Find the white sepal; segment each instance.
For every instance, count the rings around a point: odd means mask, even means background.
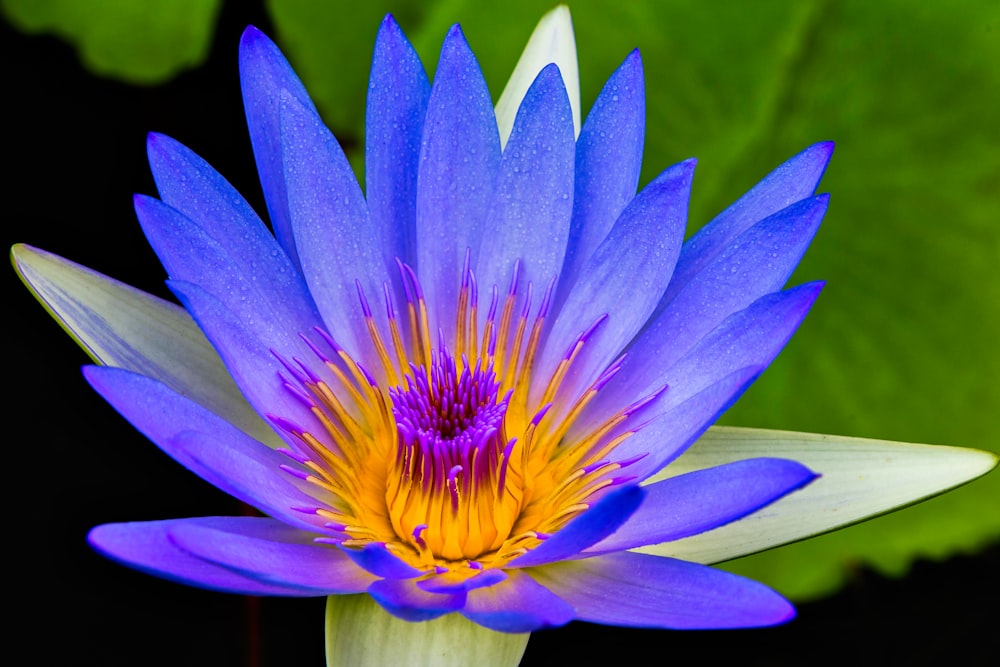
[[[826,532],[904,507],[970,481],[988,472],[997,465],[998,455],[981,450],[826,435],[734,427],[713,427],[682,456],[651,479],[647,483],[694,470],[707,468],[737,460],[759,457],[776,457],[798,461],[822,476],[814,482],[741,520],[701,534],[673,542],[643,547],[636,551],[706,563],[715,563],[743,556]]]
[[[11,249],[12,262],[23,282],[45,308],[96,363],[123,368],[158,380],[217,414],[259,440],[277,446],[281,441],[244,399],[216,352],[192,318],[181,307],[53,254],[20,243]]]
[[[575,135],[579,136],[581,126],[580,91],[577,55],[570,10],[566,5],[560,5],[543,16],[533,32],[521,56],[496,105],[496,114],[501,141],[501,146],[505,146],[513,127],[517,111],[526,93],[537,76],[546,65],[554,63],[559,67],[572,109]]]
[[[409,667],[510,667],[518,665],[528,643],[529,633],[513,634],[496,632],[475,624],[454,612],[430,621],[410,622],[396,618],[383,609],[367,594],[329,596],[326,607],[326,658],[328,667],[382,667],[386,665],[405,665]]]

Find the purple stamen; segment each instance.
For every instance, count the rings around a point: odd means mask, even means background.
[[[355,282],[358,296],[364,317],[368,319],[372,317],[372,312],[371,310],[360,281],[356,279]]]
[[[305,481],[312,475],[307,472],[299,470],[285,464],[280,464],[279,467],[282,470],[296,477]]]
[[[292,394],[294,398],[295,398],[307,408],[311,409],[317,406],[312,397],[301,389],[296,383],[279,372],[279,375],[282,379],[284,388]]]
[[[287,448],[277,448],[276,451],[286,456],[296,462],[300,464],[304,464],[311,459],[299,453]]]
[[[624,468],[629,466],[639,461],[648,456],[648,452],[644,452],[618,462],[619,468]]]
[[[508,296],[514,297],[517,292],[520,269],[520,261],[519,259],[515,261],[513,268],[511,281],[510,286],[508,292]]]
[[[467,247],[465,253],[463,268],[461,274],[461,282],[460,287],[463,289],[467,288],[469,284],[469,280],[471,259],[471,249]]]
[[[417,543],[423,548],[426,548],[426,544],[422,537],[422,533],[428,528],[427,524],[420,524],[414,528],[412,532],[412,536]]]
[[[310,349],[323,363],[328,363],[330,360],[327,355],[318,348],[304,333],[300,333],[299,336]]]
[[[324,341],[330,346],[333,351],[339,355],[344,350],[327,331],[317,326],[318,327],[314,327],[314,331],[323,338]]]
[[[457,511],[465,496],[475,494],[484,482],[491,484],[506,446],[508,455],[513,443],[505,441],[503,421],[512,392],[508,391],[502,399],[497,398],[500,387],[491,364],[484,368],[470,364],[467,357],[462,357],[461,368],[443,346],[432,353],[430,366],[426,368],[412,366],[403,386],[388,389],[398,433],[398,461],[407,477],[420,484],[425,493],[448,494],[452,510]]]
[[[387,319],[391,322],[395,320],[395,312],[392,301],[390,287],[388,281],[383,282],[383,288]]]
[[[305,431],[301,426],[289,419],[267,413],[266,418],[279,429],[284,431],[294,436],[301,436]]]
[[[296,380],[300,383],[304,383],[308,381],[308,376],[304,375],[300,369],[276,350],[272,348],[269,351],[282,365],[292,376]]]
[[[552,294],[556,283],[556,278],[554,275],[550,280],[543,296],[543,299],[537,315],[536,314],[536,319],[543,319],[547,316],[551,301]]]

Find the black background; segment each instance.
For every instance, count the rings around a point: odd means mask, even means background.
[[[13,583],[14,599],[7,604],[9,655],[27,654],[29,663],[120,665],[323,665],[323,599],[252,599],[202,591],[147,577],[100,558],[85,545],[86,530],[99,523],[241,512],[239,504],[179,467],[134,431],[88,388],[77,370],[87,360],[8,270],[3,280],[5,313],[7,434],[7,529],[3,540],[7,579]],[[130,193],[155,193],[145,160],[145,133],[152,130],[168,133],[196,150],[237,186],[258,210],[264,210],[243,118],[236,59],[239,34],[249,22],[272,34],[267,16],[257,2],[227,2],[224,6],[208,63],[158,88],[133,87],[94,77],[81,68],[70,46],[52,37],[27,37],[0,22],[3,104],[3,214],[5,243],[25,242],[59,254],[164,297],[164,275],[135,222]],[[858,566],[847,588],[832,598],[799,605],[799,618],[787,626],[761,630],[685,633],[600,627],[581,623],[533,635],[523,665],[541,665],[553,660],[677,663],[712,658],[740,660],[744,664],[787,665],[816,660],[859,664],[960,662],[985,665],[994,659],[1000,589],[1000,545],[973,556],[960,556],[943,563],[917,562],[907,577],[892,581]]]

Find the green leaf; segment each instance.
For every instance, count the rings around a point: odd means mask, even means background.
[[[796,28],[802,47],[784,71],[779,104],[746,145],[773,164],[813,140],[834,138],[839,146],[821,190],[834,194],[826,222],[792,283],[823,277],[829,284],[807,321],[783,355],[727,417],[726,423],[957,445],[1000,451],[996,406],[1000,404],[1000,352],[1000,280],[995,269],[1000,253],[1000,227],[996,223],[996,194],[1000,179],[1000,159],[994,149],[1000,142],[1000,48],[986,28],[1000,19],[996,3],[968,2],[958,14],[936,5],[855,2],[822,4],[814,17]],[[792,597],[805,598],[835,589],[853,566],[862,561],[888,574],[902,574],[914,557],[943,557],[958,551],[971,551],[1000,537],[1000,476],[993,474],[964,488],[904,512],[731,565],[734,570],[767,581]],[[747,156],[733,165],[746,164],[746,174],[761,174],[768,168]],[[728,199],[750,183],[731,189]],[[792,31],[793,25],[769,30]]]
[[[7,19],[21,30],[30,33],[52,32],[64,38],[76,47],[85,66],[97,74],[139,84],[155,84],[167,80],[182,70],[200,64],[207,56],[216,17],[221,5],[221,0],[103,0],[99,2],[81,2],[77,0],[0,0],[0,8]]]
[[[384,665],[406,665],[416,667],[510,667],[518,664],[527,645],[529,634],[510,634],[491,631],[454,613],[426,622],[407,622],[390,615],[367,594],[357,595],[337,595],[328,597],[326,611],[326,653],[328,667],[380,667]]]

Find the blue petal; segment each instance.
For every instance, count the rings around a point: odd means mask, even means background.
[[[594,555],[676,540],[707,531],[748,515],[809,483],[818,476],[796,461],[780,459],[758,458],[734,462],[677,476],[643,487],[647,494],[642,504],[616,532],[587,550],[586,555]]]
[[[412,579],[380,579],[369,586],[368,593],[384,608],[392,614],[407,621],[423,621],[432,619],[462,608],[466,600],[466,593],[442,594],[431,593],[421,590]]]
[[[300,355],[304,359],[314,359],[313,354],[297,336],[271,347],[258,338],[255,321],[253,331],[228,310],[222,302],[197,285],[179,281],[168,281],[168,285],[195,320],[219,354],[237,385],[257,412],[263,416],[276,415],[295,422],[305,430],[318,437],[326,431],[307,405],[285,388],[282,376],[286,371],[273,352],[278,351],[290,360]]]
[[[221,418],[155,380],[117,368],[87,366],[84,375],[93,388],[133,425],[171,457],[207,481],[229,494],[284,522],[304,529],[322,531],[324,520],[314,515],[295,512],[290,508],[315,506],[317,501],[297,487],[292,476],[282,471],[280,465],[294,465],[293,461],[251,438]]]
[[[521,568],[539,565],[576,556],[583,550],[605,538],[626,522],[628,518],[640,505],[645,494],[642,488],[634,485],[607,494],[593,506],[574,519],[535,548],[510,562],[508,568]]]
[[[456,25],[449,32],[444,42],[431,93],[425,124],[418,176],[417,211],[417,270],[433,320],[449,340],[453,332],[461,274],[467,250],[472,252],[472,266],[476,265],[482,230],[492,197],[501,156],[499,134],[490,95],[478,64],[460,29]]]
[[[356,566],[337,547],[313,543],[311,534],[296,530],[271,519],[252,517],[215,517],[210,519],[190,520],[173,524],[167,530],[169,539],[181,549],[201,559],[253,579],[284,586],[299,587],[321,591],[326,595],[364,592],[375,578]]]
[[[430,85],[419,57],[392,17],[388,15],[383,21],[376,40],[367,99],[365,149],[365,183],[368,206],[374,227],[386,241],[383,247],[385,264],[390,265],[398,258],[413,265],[416,260],[415,238],[417,177],[421,140],[430,90]]]
[[[422,590],[432,593],[442,593],[446,594],[464,592],[494,586],[507,579],[508,575],[504,570],[493,568],[483,570],[471,577],[463,578],[451,571],[419,580],[416,585]]]
[[[659,417],[720,380],[743,368],[754,367],[762,371],[781,350],[807,314],[822,288],[822,283],[809,283],[785,291],[764,296],[745,309],[732,315],[699,342],[687,355],[661,373],[657,383],[669,387],[646,411],[654,421],[616,450],[626,458],[639,453],[661,450],[655,441],[663,437],[661,430],[669,431],[670,425],[660,423]],[[650,388],[624,380],[620,373],[603,387],[580,420],[570,431],[569,438],[577,438],[620,408],[650,393]],[[641,444],[654,449],[634,449]]]
[[[304,275],[329,331],[341,346],[372,369],[377,368],[376,359],[364,355],[372,348],[358,296],[358,283],[368,298],[377,299],[382,295],[382,284],[389,274],[382,258],[382,239],[372,225],[365,200],[350,165],[336,140],[317,115],[287,94],[283,94],[281,110],[282,148],[289,209],[296,244]]]
[[[784,346],[803,320],[823,287],[823,282],[814,282],[762,297],[742,311],[731,316],[702,340],[690,352],[667,371],[664,379],[670,388],[665,394],[665,406],[675,405],[719,378],[739,368],[751,365],[766,367]]]
[[[609,317],[586,347],[587,355],[574,362],[574,371],[584,385],[594,379],[596,372],[603,370],[645,323],[669,279],[681,246],[695,161],[689,160],[668,169],[647,186],[626,208],[608,235],[584,266],[580,276],[556,317],[539,365],[538,377],[549,377],[573,340],[587,327],[605,315]],[[535,383],[533,401],[538,401],[546,383]],[[568,394],[573,395],[572,388],[566,387]]]
[[[615,449],[615,459],[621,461],[643,457],[627,466],[628,473],[642,480],[661,470],[665,465],[678,456],[702,435],[742,394],[764,369],[764,366],[748,366],[737,370],[717,380],[678,405],[664,410],[662,401],[654,403],[650,409],[658,412],[640,427],[638,431]]]
[[[686,284],[666,308],[630,345],[620,373],[639,394],[653,390],[663,382],[666,371],[706,335],[732,314],[746,308],[758,298],[781,289],[795,268],[816,232],[827,208],[828,197],[823,195],[798,202],[756,224],[733,240],[728,247]]]
[[[134,199],[136,212],[147,238],[172,279],[193,283],[220,299],[241,323],[253,327],[255,334],[269,346],[280,346],[285,341],[296,338],[299,332],[308,331],[322,323],[308,297],[294,277],[290,289],[279,280],[264,276],[269,270],[279,270],[265,255],[249,262],[245,248],[236,247],[237,255],[232,255],[227,247],[177,210],[154,198],[138,195]],[[232,236],[220,239],[238,247],[242,242],[232,243]],[[253,232],[248,230],[241,235],[248,236]]]
[[[243,33],[240,44],[239,64],[245,111],[258,170],[271,222],[276,238],[293,262],[298,262],[288,208],[281,151],[279,109],[282,91],[286,91],[307,108],[315,109],[303,85],[273,41],[251,25]]]
[[[221,246],[236,269],[247,273],[255,288],[275,311],[275,319],[288,320],[301,326],[311,326],[320,321],[315,305],[297,268],[250,206],[230,184],[206,162],[186,147],[167,136],[151,133],[147,139],[147,150],[151,167],[162,201],[181,213]],[[195,247],[181,253],[173,262],[212,261],[198,257]]]
[[[832,141],[816,144],[806,149],[779,166],[753,188],[707,224],[685,243],[671,282],[655,312],[660,312],[688,282],[730,244],[732,240],[757,221],[773,214],[796,202],[813,194],[825,170],[834,149]]]
[[[177,519],[175,520],[101,525],[91,530],[87,538],[91,546],[106,557],[143,572],[181,583],[211,590],[248,595],[273,595],[306,597],[325,595],[323,590],[281,584],[255,579],[201,559],[179,548],[170,537],[169,529],[183,523],[211,521],[211,519]]]
[[[574,619],[575,613],[571,606],[522,571],[511,571],[509,579],[496,586],[471,591],[461,611],[462,615],[477,623],[495,631],[516,633],[529,632],[547,627],[558,627]]]
[[[579,276],[583,266],[607,235],[616,220],[635,195],[639,180],[643,148],[645,109],[642,60],[637,49],[631,53],[605,84],[587,117],[576,145],[576,173],[572,220],[566,258],[560,279],[560,289],[556,303],[562,303]]]
[[[767,626],[786,622],[794,617],[794,608],[778,594],[759,583],[706,566],[668,558],[626,552],[546,566],[533,571],[531,576],[574,607],[580,620],[612,625],[674,629],[718,629]]]
[[[550,281],[558,276],[563,262],[572,212],[575,144],[572,111],[558,67],[551,63],[543,69],[529,89],[518,110],[512,132],[503,154],[495,193],[482,239],[475,274],[481,288],[506,287],[515,260],[521,260],[519,279],[531,283],[539,290],[544,290]]]
[[[388,550],[383,543],[369,543],[360,548],[342,547],[343,553],[357,565],[367,571],[380,577],[392,579],[408,579],[420,576],[425,573],[409,565]]]

